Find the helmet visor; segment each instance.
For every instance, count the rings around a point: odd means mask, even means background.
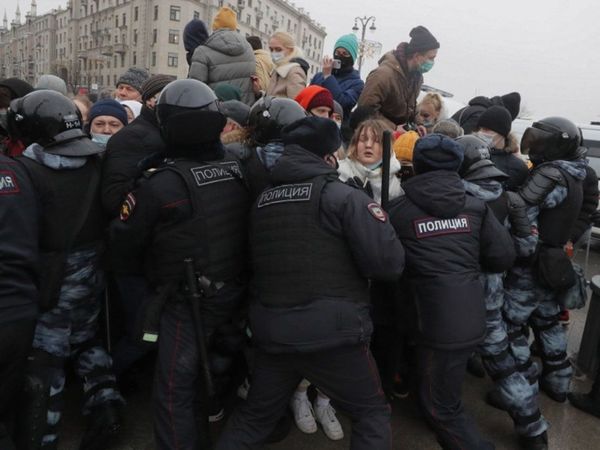
[[[539,155],[543,154],[545,148],[554,148],[558,142],[558,136],[556,132],[539,128],[529,127],[526,130],[521,140],[520,149],[521,147],[521,153],[530,155]]]

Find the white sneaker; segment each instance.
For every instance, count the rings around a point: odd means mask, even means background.
[[[294,395],[291,400],[290,404],[294,417],[295,422],[298,428],[303,432],[307,434],[311,434],[317,432],[317,427],[312,406],[306,396],[300,397]]]
[[[335,441],[343,439],[344,435],[343,430],[336,416],[334,408],[328,402],[326,406],[319,407],[315,400],[314,410],[316,419],[321,425],[328,438]]]

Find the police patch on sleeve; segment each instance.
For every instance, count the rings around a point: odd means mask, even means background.
[[[386,222],[387,218],[387,216],[385,212],[379,204],[372,202],[374,203],[369,203],[367,207],[371,215],[381,222]]]
[[[7,195],[16,194],[20,192],[20,188],[19,188],[15,174],[9,170],[0,170],[0,195]]]
[[[136,204],[136,200],[133,194],[129,193],[126,198],[121,207],[120,214],[120,221],[127,221],[134,209]]]

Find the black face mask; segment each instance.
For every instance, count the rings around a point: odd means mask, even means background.
[[[349,68],[352,67],[354,62],[352,57],[350,56],[342,56],[337,54],[333,56],[337,59],[340,60],[341,64],[340,70],[344,70]]]

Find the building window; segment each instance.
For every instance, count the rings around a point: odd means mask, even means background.
[[[138,39],[138,31],[136,28],[133,33],[133,44],[136,45],[137,45]]]
[[[198,11],[194,11],[193,15],[193,19],[198,20],[199,20],[200,16],[199,12]]]
[[[178,54],[176,53],[168,53],[168,67],[178,67]]]
[[[246,23],[249,25],[251,22],[251,15],[249,14],[247,14],[246,19]]]
[[[173,21],[180,21],[181,12],[181,8],[178,6],[171,6],[170,9],[170,20]]]
[[[174,30],[170,29],[169,32],[169,38],[168,42],[171,44],[178,44],[179,42],[179,35],[178,30]]]
[[[153,38],[152,43],[155,44],[157,43],[157,29],[153,29]]]
[[[123,13],[122,18],[122,25],[125,26],[126,26],[126,21],[127,23],[126,17],[126,13]]]
[[[151,57],[151,64],[152,66],[156,66],[156,52],[152,52]]]
[[[134,67],[137,63],[137,55],[135,51],[134,51],[132,55],[132,61]]]
[[[113,61],[114,59],[114,64],[113,64],[116,69],[117,67],[118,62],[117,59],[117,55],[114,55]]]
[[[117,16],[115,16],[115,27],[118,27],[119,25],[119,17]]]
[[[158,10],[159,12],[158,7],[159,9],[158,5],[155,5],[154,8],[154,21],[158,20]]]
[[[139,11],[139,7],[135,6],[137,7],[134,7],[134,21],[138,21]]]

